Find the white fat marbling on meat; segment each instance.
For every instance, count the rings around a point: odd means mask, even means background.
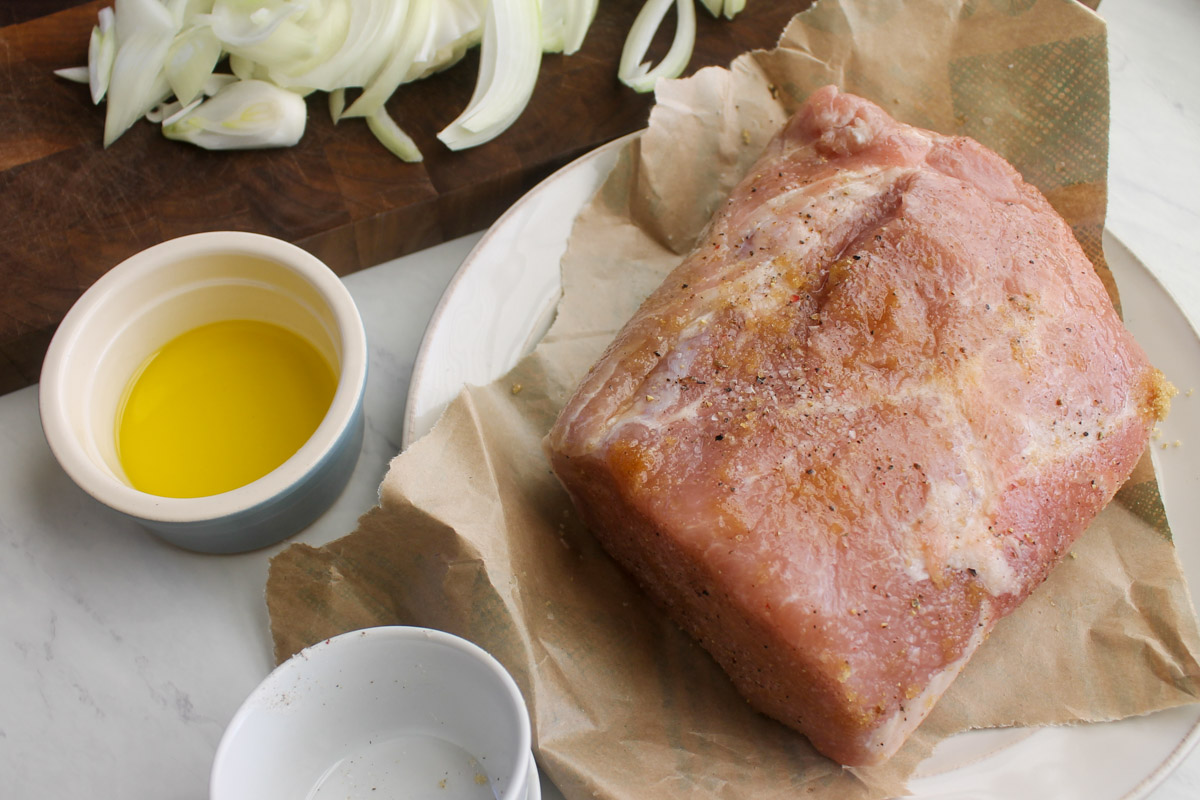
[[[907,531],[903,548],[907,573],[913,580],[938,579],[945,570],[973,571],[987,591],[994,596],[1015,592],[1019,587],[1019,577],[1005,554],[1002,541],[990,534],[989,525],[994,514],[993,501],[998,494],[993,475],[983,455],[984,450],[961,407],[950,401],[934,380],[910,390],[911,395],[936,403],[938,427],[944,431],[947,439],[958,443],[958,468],[954,474],[931,481],[920,521]]]
[[[985,589],[994,596],[1017,591],[1019,578],[1006,556],[997,538],[988,531],[988,498],[995,495],[980,465],[968,456],[963,460],[964,468],[954,479],[935,482],[931,487],[926,514],[940,516],[940,523],[933,526],[942,536],[933,538],[927,530],[925,534],[926,546],[933,545],[946,568],[975,572]],[[907,548],[910,553],[914,549],[910,544]]]

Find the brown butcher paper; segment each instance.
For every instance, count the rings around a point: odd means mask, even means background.
[[[822,0],[793,20],[775,50],[747,53],[727,69],[707,69],[686,80],[661,83],[647,132],[625,148],[613,173],[577,220],[562,266],[564,292],[556,322],[535,352],[490,386],[465,388],[431,432],[393,460],[376,507],[362,517],[356,532],[321,547],[294,544],[273,559],[266,592],[277,660],[340,631],[382,624],[417,624],[460,634],[489,650],[513,673],[531,710],[538,763],[568,798],[826,797],[881,798],[903,794],[907,781],[940,740],[965,729],[1109,720],[1192,703],[1200,690],[1200,636],[1148,457],[1033,598],[1000,624],[929,717],[894,758],[880,767],[845,769],[817,754],[801,735],[751,710],[711,659],[644,597],[580,524],[542,455],[540,443],[575,384],[645,295],[680,261],[719,202],[807,93],[829,82],[874,101],[906,123],[972,136],[1008,158],[1062,213],[1111,290],[1101,248],[1105,206],[1108,116],[1105,24],[1092,11],[1070,0]]]

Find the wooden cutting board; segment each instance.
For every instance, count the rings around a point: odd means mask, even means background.
[[[53,69],[86,64],[87,41],[98,10],[112,0],[77,5],[69,0],[5,0],[14,3],[0,14],[0,287],[0,394],[37,382],[43,356],[57,325],[79,295],[107,270],[135,252],[167,239],[204,230],[246,230],[269,234],[301,245],[343,275],[488,226],[525,191],[563,164],[605,142],[645,126],[652,98],[624,88],[615,77],[622,44],[642,0],[604,0],[581,51],[571,56],[546,55],[532,101],[518,122],[498,139],[472,150],[451,154],[434,137],[467,103],[476,80],[477,51],[449,71],[400,89],[388,104],[394,118],[414,137],[426,158],[422,164],[403,164],[380,146],[360,119],[331,124],[325,94],[310,96],[308,130],[298,147],[280,150],[215,153],[164,139],[154,125],[141,121],[105,151],[101,146],[104,108],[92,105],[86,87],[54,77]],[[733,21],[715,20],[701,9],[691,72],[705,65],[725,65],[746,49],[773,46],[791,16],[809,5],[811,0],[756,0]]]

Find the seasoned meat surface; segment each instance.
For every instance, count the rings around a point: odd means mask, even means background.
[[[846,765],[868,765],[888,759],[925,716],[991,629],[1038,585],[1131,473],[1173,391],[1128,334],[1067,224],[1007,162],[974,141],[902,125],[864,99],[827,87],[811,95],[716,214],[694,250],[636,312],[568,401],[545,442],[553,468],[599,541],[681,625],[707,648],[754,707],[804,733],[819,751]]]

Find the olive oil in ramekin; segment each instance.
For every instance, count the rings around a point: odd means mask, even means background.
[[[271,472],[295,453],[313,434],[330,406],[338,380],[333,368],[317,349],[303,337],[278,325],[254,320],[227,320],[204,325],[179,335],[149,357],[130,380],[117,413],[117,454],[128,481],[138,490],[159,496],[182,498],[208,496],[239,488]]]

